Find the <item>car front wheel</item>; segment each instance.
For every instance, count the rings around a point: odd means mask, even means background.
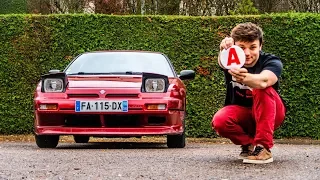
[[[167,146],[170,148],[184,148],[186,143],[185,137],[185,133],[184,132],[180,135],[167,135]]]
[[[88,143],[89,142],[89,138],[91,137],[87,136],[75,135],[72,137],[74,137],[74,141],[77,143]]]
[[[59,135],[35,135],[35,137],[36,143],[39,148],[54,148],[58,145],[59,139]]]

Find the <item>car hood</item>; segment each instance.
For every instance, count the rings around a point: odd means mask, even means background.
[[[75,80],[69,80],[69,82],[68,87],[71,88],[140,88],[142,83],[141,84],[141,80],[139,81],[131,81],[113,80],[86,80],[78,81],[80,80],[73,81]]]

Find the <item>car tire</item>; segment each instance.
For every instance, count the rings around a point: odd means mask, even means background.
[[[77,143],[88,143],[90,138],[90,136],[75,135],[72,137],[74,137],[74,141]]]
[[[167,135],[167,144],[168,148],[184,148],[186,144],[185,135],[184,131],[181,135]]]
[[[54,148],[58,145],[59,139],[59,135],[35,135],[35,137],[36,143],[39,148]]]

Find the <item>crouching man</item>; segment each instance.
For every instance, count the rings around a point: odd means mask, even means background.
[[[235,145],[241,145],[242,151],[238,157],[245,163],[251,163],[260,164],[273,162],[272,154],[270,150],[273,146],[273,137],[275,129],[279,127],[284,122],[286,109],[281,97],[278,93],[279,85],[279,80],[283,66],[279,58],[275,56],[262,51],[263,35],[262,29],[255,24],[251,23],[242,23],[233,28],[231,32],[231,37],[227,37],[221,41],[220,48],[220,54],[223,49],[227,49],[234,45],[236,45],[243,49],[245,56],[245,62],[243,67],[228,70],[222,65],[219,57],[218,63],[223,69],[225,76],[227,90],[226,95],[225,106],[217,112],[215,114],[212,121],[212,126],[218,135],[230,139]]]

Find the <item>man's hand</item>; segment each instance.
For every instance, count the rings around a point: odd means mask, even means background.
[[[237,82],[244,84],[250,87],[250,88],[263,89],[267,87],[271,86],[276,83],[278,79],[274,73],[268,70],[264,70],[259,74],[254,74],[248,73],[247,69],[243,68],[239,68],[241,69],[232,69],[227,71],[235,78]]]
[[[232,69],[228,70],[229,74],[230,74],[235,78],[237,82],[243,83],[244,80],[249,74],[247,70],[248,69],[242,68],[238,69]]]
[[[223,49],[227,49],[230,48],[233,44],[234,46],[234,39],[230,37],[227,37],[223,39],[220,44],[220,51],[222,51]]]
[[[220,44],[220,53],[223,49],[227,49],[230,48],[233,44],[234,46],[234,39],[230,37],[227,37],[223,39]],[[226,68],[222,66],[220,60],[220,55],[219,53],[218,59],[218,63],[221,68],[225,69]]]

